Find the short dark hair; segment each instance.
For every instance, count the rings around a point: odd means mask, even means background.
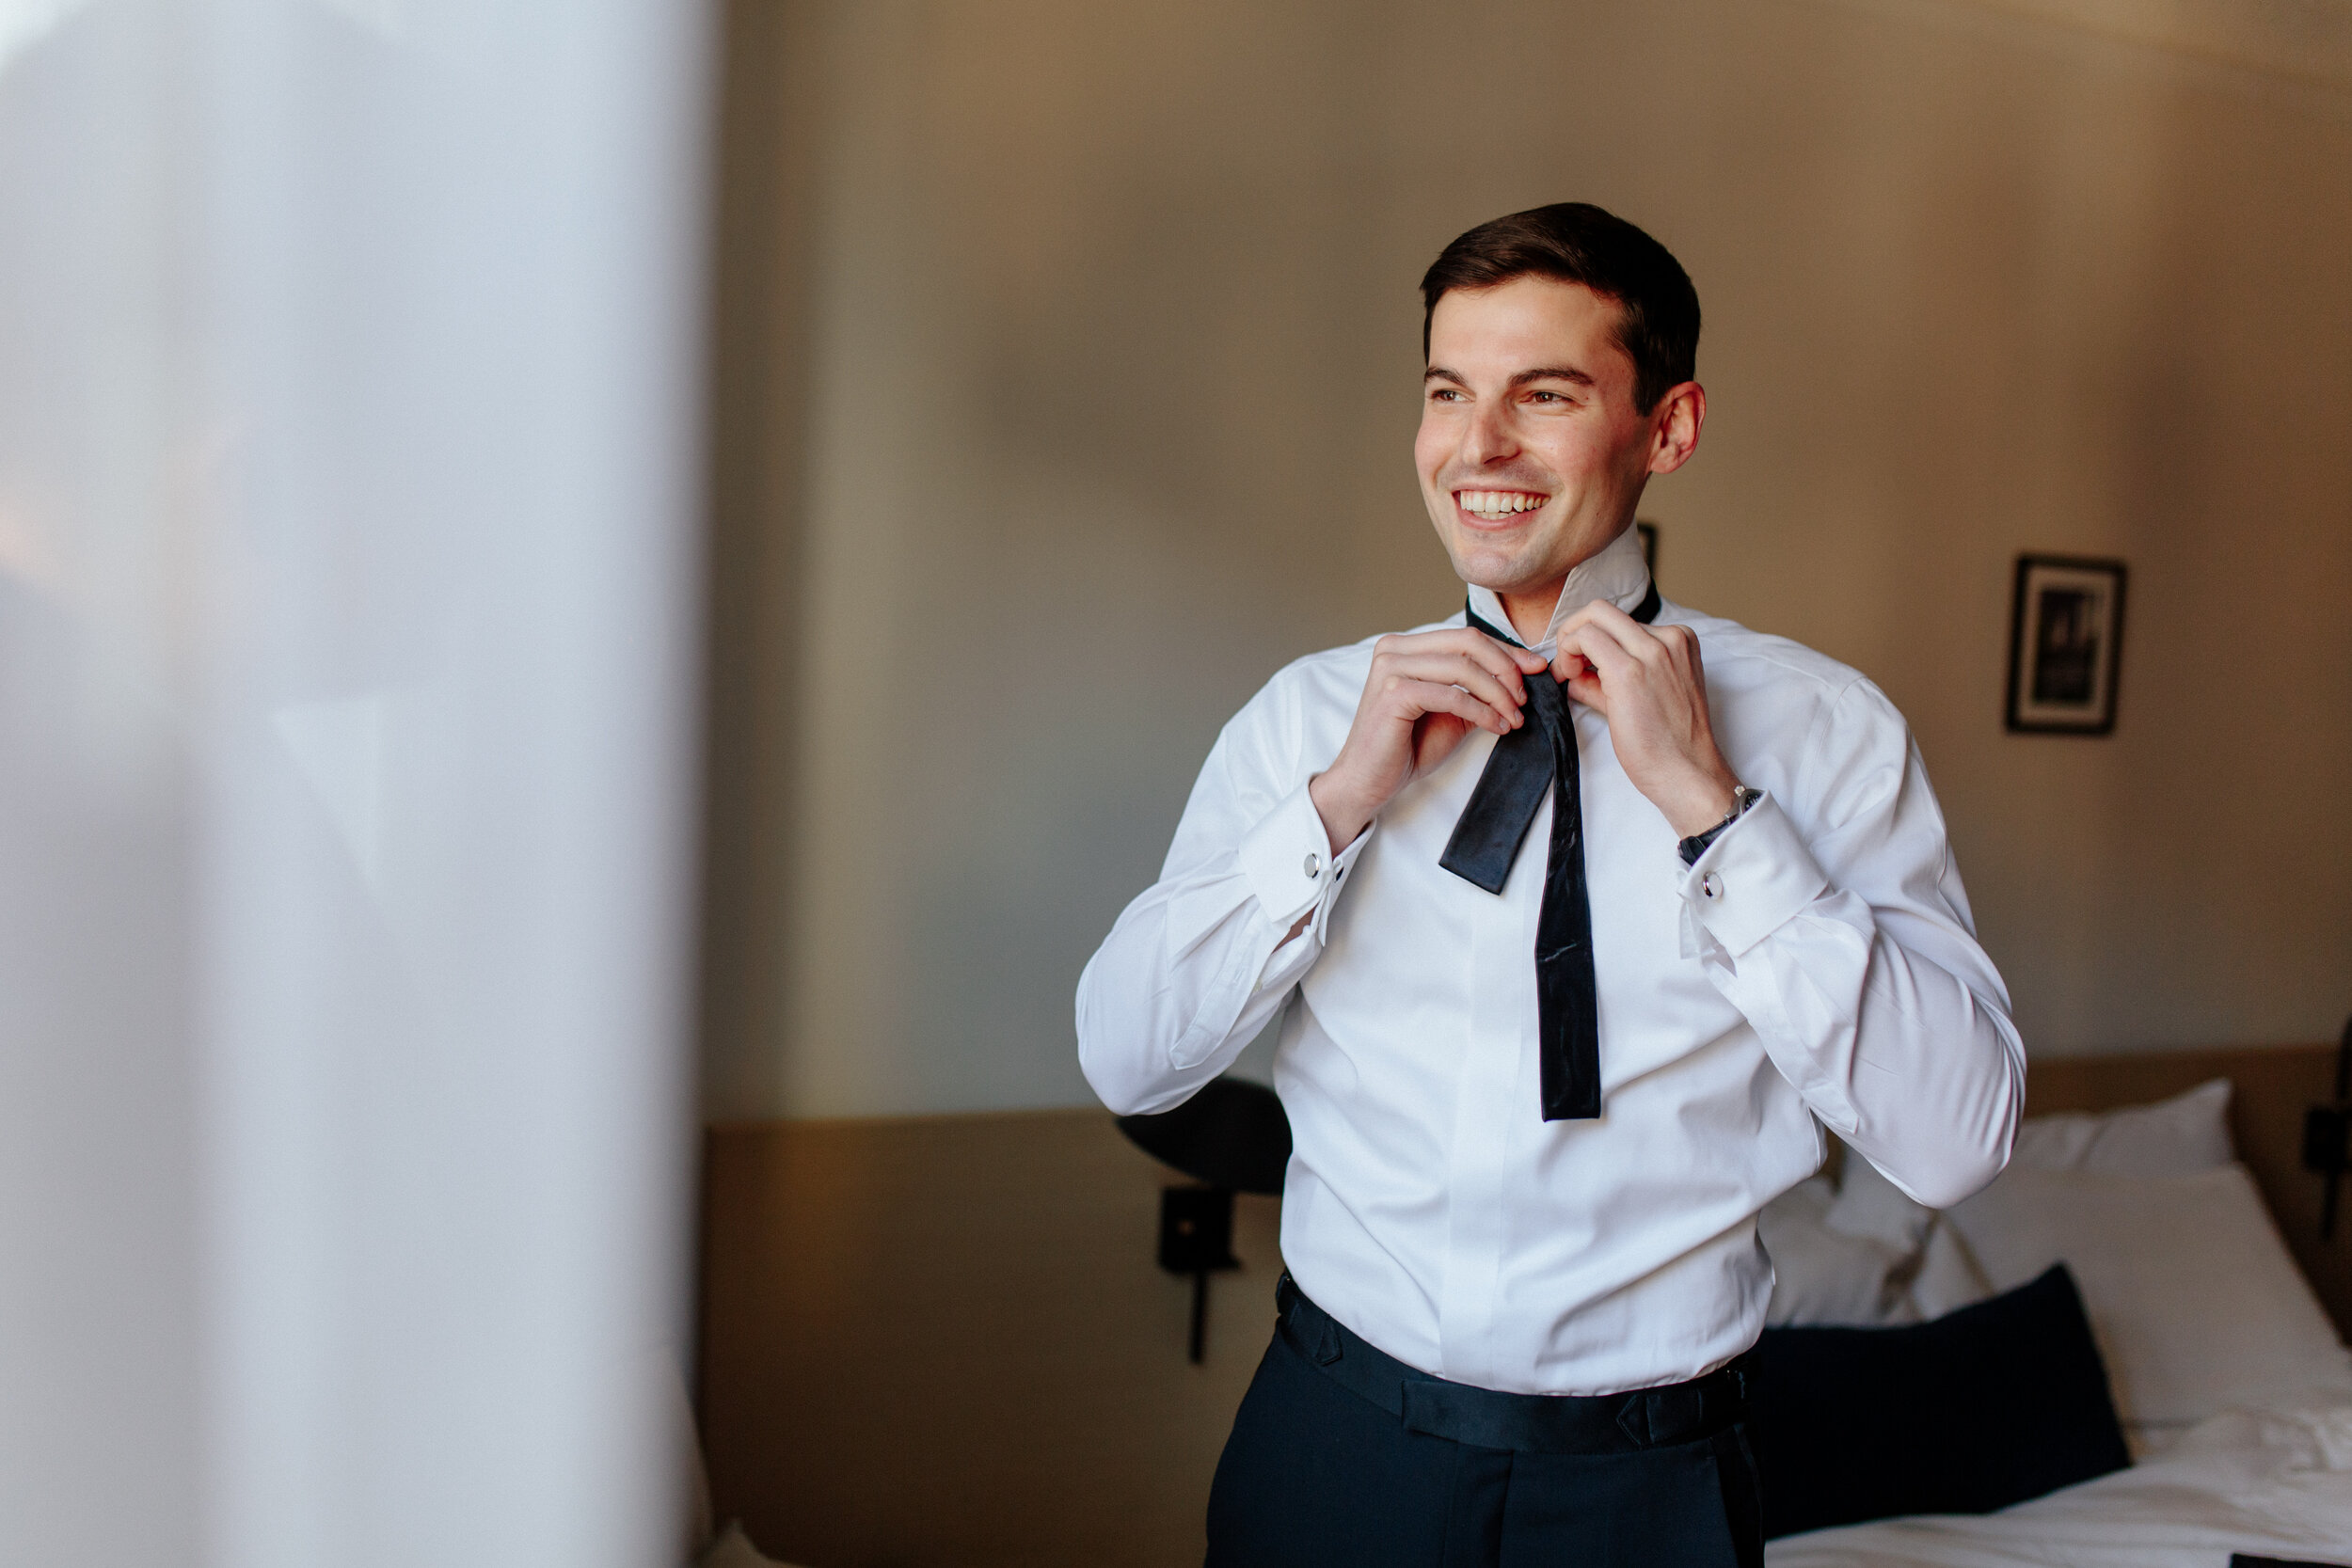
[[[1426,360],[1435,309],[1442,295],[1456,289],[1485,289],[1522,276],[1540,276],[1582,285],[1620,305],[1617,339],[1635,365],[1635,404],[1646,415],[1671,387],[1693,378],[1701,319],[1698,296],[1682,266],[1663,245],[1639,228],[1592,204],[1565,201],[1483,222],[1451,242],[1424,275],[1421,286],[1425,303],[1423,346]]]

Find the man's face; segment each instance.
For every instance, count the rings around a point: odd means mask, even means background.
[[[1434,311],[1416,464],[1428,512],[1460,578],[1502,594],[1533,594],[1550,587],[1615,537],[1629,522],[1657,454],[1657,433],[1673,402],[1669,397],[1646,417],[1634,406],[1635,367],[1616,338],[1619,306],[1581,285],[1527,275],[1481,291],[1456,290],[1442,295]]]

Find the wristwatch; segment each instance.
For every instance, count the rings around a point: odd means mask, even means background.
[[[1686,866],[1693,864],[1721,834],[1756,801],[1762,798],[1762,791],[1737,784],[1734,787],[1735,800],[1732,808],[1720,822],[1699,833],[1680,840],[1678,847],[1680,858]]]

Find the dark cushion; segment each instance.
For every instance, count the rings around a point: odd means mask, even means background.
[[[2105,1373],[2076,1288],[2063,1263],[2026,1285],[1929,1323],[1890,1328],[1790,1327],[1765,1329],[1751,1364],[1751,1435],[1760,1474],[1767,1537],[1908,1513],[1984,1513],[2126,1466],[2130,1462]]]

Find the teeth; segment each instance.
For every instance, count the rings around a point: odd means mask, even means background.
[[[1483,517],[1493,518],[1539,508],[1548,498],[1531,493],[1512,491],[1481,491],[1466,490],[1457,493],[1457,501],[1464,509]]]

